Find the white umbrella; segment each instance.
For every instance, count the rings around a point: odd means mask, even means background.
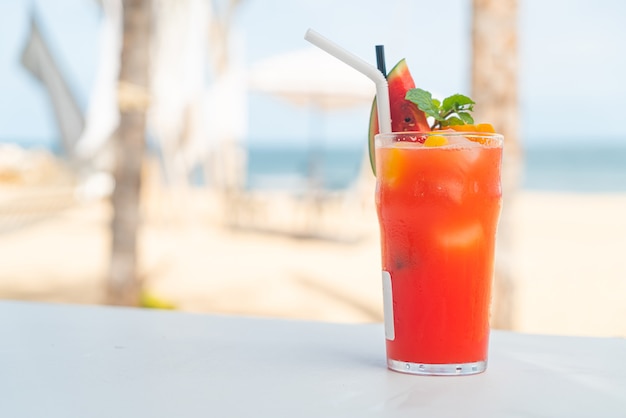
[[[262,92],[281,97],[295,104],[325,110],[347,108],[371,102],[375,94],[375,86],[368,78],[325,52],[315,48],[306,48],[264,59],[251,67],[248,78],[248,85],[251,91]]]
[[[315,47],[309,47],[271,57],[254,64],[250,69],[248,75],[248,87],[250,91],[270,94],[284,99],[293,104],[308,107],[311,111],[311,121],[309,131],[311,138],[310,165],[308,176],[311,182],[316,183],[319,179],[319,150],[323,143],[320,139],[324,133],[322,113],[359,106],[370,106],[375,95],[375,85],[370,79],[327,53]]]

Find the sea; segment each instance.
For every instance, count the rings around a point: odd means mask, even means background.
[[[615,141],[609,144],[579,145],[532,145],[524,147],[524,161],[522,177],[522,188],[528,190],[566,192],[605,193],[617,193],[626,192],[626,137],[623,142]],[[309,179],[313,178],[326,189],[333,190],[349,187],[358,174],[367,152],[364,146],[336,146],[318,149],[306,146],[252,145],[248,147],[248,187],[255,189],[282,187],[294,187]]]
[[[307,143],[287,144],[272,144],[249,141],[247,147],[247,188],[253,190],[269,190],[276,189],[297,191],[307,187],[313,187],[324,190],[339,190],[349,188],[358,176],[367,152],[366,146],[354,143],[320,146],[314,144],[329,143],[324,141],[311,141]],[[588,145],[583,143],[569,144],[557,143],[553,145],[533,144],[524,147],[524,158],[522,188],[526,190],[565,192],[604,193],[626,193],[626,137],[622,141],[614,140],[609,143]],[[42,147],[41,143],[22,141],[16,143],[26,148]],[[59,153],[58,147],[52,142],[42,146],[57,154]]]

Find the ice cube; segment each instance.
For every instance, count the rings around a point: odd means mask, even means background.
[[[483,227],[478,221],[475,221],[464,225],[447,228],[440,230],[437,239],[439,244],[443,247],[457,249],[469,248],[482,240],[484,236]]]
[[[448,138],[449,142],[448,147],[457,150],[458,154],[455,158],[459,167],[464,174],[467,173],[480,157],[482,151],[481,148],[481,144],[470,140],[463,136],[453,136]]]
[[[480,147],[481,145],[480,143],[473,141],[462,135],[456,135],[452,136],[447,137],[448,142],[447,146],[461,147],[465,148],[467,147],[471,148]]]
[[[472,170],[479,161],[482,150],[475,143],[460,135],[451,137],[455,141],[441,148],[443,151],[437,161],[439,175],[433,176],[429,179],[429,189],[432,193],[446,198],[457,204],[462,204],[466,194],[471,191]]]

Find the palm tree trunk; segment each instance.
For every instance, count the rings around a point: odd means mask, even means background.
[[[112,244],[107,297],[110,304],[134,306],[138,305],[141,291],[141,284],[137,270],[137,246],[140,217],[139,212],[142,162],[144,156],[148,74],[149,54],[149,25],[151,13],[150,0],[123,0],[123,40],[119,81],[118,99],[120,110],[120,123],[114,139],[115,147],[116,165],[114,173],[116,185],[112,197],[113,214],[111,226]]]
[[[493,328],[513,329],[515,325],[515,286],[511,264],[511,255],[513,251],[512,222],[512,209],[514,205],[516,192],[519,188],[523,158],[519,135],[518,66],[518,0],[473,0],[472,33],[472,97],[476,102],[476,117],[478,121],[490,122],[505,137],[504,148],[502,182],[504,201],[500,222],[497,242],[492,323]]]

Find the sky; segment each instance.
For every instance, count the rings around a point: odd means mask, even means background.
[[[572,141],[626,142],[626,126],[620,107],[626,94],[626,25],[622,24],[626,13],[626,1],[615,0],[519,0],[520,10],[519,35],[520,55],[519,84],[523,142],[530,144],[551,144]],[[442,95],[457,93],[469,94],[470,32],[471,0],[344,0],[340,2],[333,0],[244,0],[235,17],[234,26],[236,37],[243,46],[241,60],[246,69],[265,58],[310,46],[302,37],[309,26],[370,62],[375,63],[374,44],[385,44],[388,68],[402,58],[406,58],[417,84]],[[50,142],[58,135],[50,105],[43,89],[19,64],[19,55],[27,34],[30,13],[35,10],[50,42],[53,52],[83,108],[87,106],[97,63],[97,40],[100,17],[95,0],[0,0],[0,141],[20,140]],[[251,92],[247,114],[248,142],[305,141],[310,135],[311,109],[296,107],[278,98]],[[323,124],[323,134],[328,141],[360,141],[366,134],[369,104],[316,116]]]

